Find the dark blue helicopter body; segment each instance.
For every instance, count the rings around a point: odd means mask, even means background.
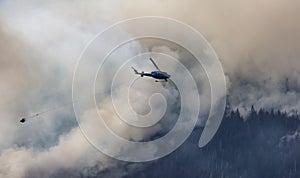
[[[157,71],[152,71],[151,74],[152,77],[158,79],[167,79],[171,76],[165,72]]]
[[[157,79],[161,79],[167,81],[170,77],[170,75],[165,72],[161,71],[155,63],[151,57],[150,60],[153,64],[158,70],[159,71],[153,71],[150,73],[139,72],[134,68],[132,66],[133,71],[134,69],[135,74],[137,74],[141,76],[141,77],[146,76],[151,77]],[[158,82],[158,80],[155,81]]]

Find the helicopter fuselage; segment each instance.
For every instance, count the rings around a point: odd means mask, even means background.
[[[150,60],[153,64],[157,70],[158,71],[153,71],[150,73],[145,73],[144,71],[140,72],[138,72],[134,67],[130,67],[134,70],[135,74],[142,76],[140,77],[146,76],[151,77],[156,79],[159,79],[167,81],[167,80],[172,76],[167,73],[162,71],[161,71],[157,65],[155,63],[151,57]],[[156,80],[156,82],[160,82],[157,80]]]
[[[151,74],[152,77],[156,79],[166,79],[170,78],[170,75],[165,72],[159,71],[152,71]]]
[[[166,80],[171,77],[170,76],[170,75],[165,72],[159,71],[152,71],[151,73],[147,73],[141,72],[143,73],[137,73],[141,75],[141,77],[146,76],[151,77],[157,79],[162,79]]]

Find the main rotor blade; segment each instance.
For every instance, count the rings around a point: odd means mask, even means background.
[[[149,58],[150,60],[156,68],[160,71],[161,71],[154,61],[153,60],[152,58]]]

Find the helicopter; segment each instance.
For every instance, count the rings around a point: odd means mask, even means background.
[[[135,74],[140,75],[141,77],[145,76],[150,77],[157,79],[158,79],[160,80],[155,80],[155,82],[167,82],[168,80],[171,76],[172,75],[170,75],[166,72],[161,71],[152,58],[149,58],[150,60],[153,64],[157,70],[158,71],[153,71],[150,73],[145,73],[144,71],[140,72],[138,72],[134,67],[130,67],[134,70]],[[165,81],[162,81],[163,80]]]

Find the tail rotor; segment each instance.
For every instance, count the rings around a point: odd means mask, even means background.
[[[141,75],[142,78],[145,74],[144,71],[140,72],[139,72],[133,67],[131,67],[133,70],[135,74]]]
[[[138,74],[138,72],[134,67],[130,67],[134,70],[135,74]]]

